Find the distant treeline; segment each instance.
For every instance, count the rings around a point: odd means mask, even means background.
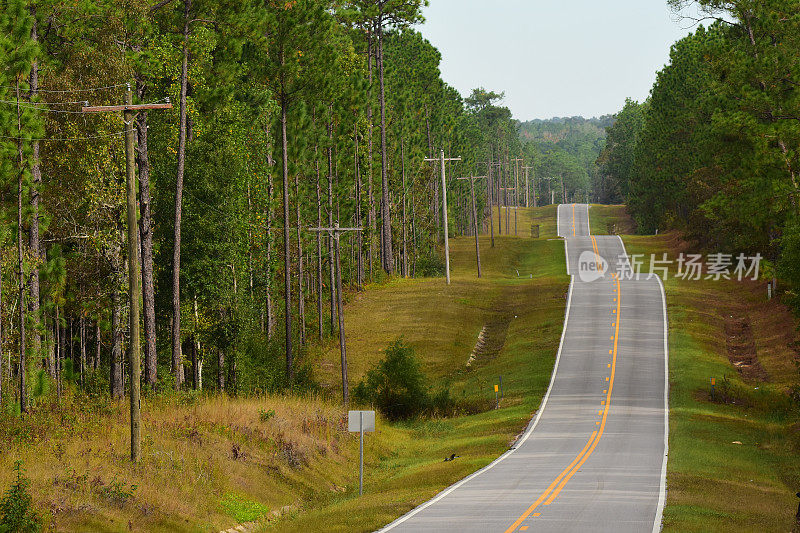
[[[599,160],[604,194],[612,201],[625,201],[643,234],[677,227],[715,251],[734,253],[760,253],[767,259],[765,275],[782,277],[792,287],[800,287],[800,72],[800,21],[797,2],[736,0],[724,3],[701,0],[709,18],[718,18],[708,29],[699,25],[694,32],[672,46],[669,64],[659,72],[649,98],[641,103],[629,100],[608,132],[607,144]]]
[[[567,201],[575,200],[586,201],[592,199],[602,202],[608,201],[600,193],[598,168],[596,161],[605,144],[606,128],[613,124],[614,116],[607,115],[598,118],[568,117],[543,120],[536,119],[520,123],[520,135],[524,142],[532,142],[536,149],[535,173],[545,189],[551,187],[556,190],[555,199],[559,201]],[[562,181],[566,196],[564,200],[561,185]]]

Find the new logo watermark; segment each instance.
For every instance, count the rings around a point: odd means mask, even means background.
[[[605,273],[608,268],[608,263],[600,256],[592,251],[583,251],[580,255],[578,261],[578,277],[583,282],[591,282],[604,277]]]

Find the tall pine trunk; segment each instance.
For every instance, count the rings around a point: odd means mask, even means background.
[[[272,263],[273,246],[272,229],[272,204],[274,192],[274,185],[272,171],[274,165],[274,161],[272,155],[272,148],[270,127],[268,122],[265,128],[265,133],[267,140],[267,159],[268,169],[267,176],[268,180],[267,187],[266,226],[266,271],[265,275],[266,295],[265,301],[266,309],[266,331],[268,339],[271,339],[274,332],[275,324],[274,305],[272,287],[273,272]]]
[[[357,121],[354,125],[354,161],[355,189],[355,223],[358,228],[362,228],[362,194],[361,173],[359,161],[359,149],[358,126]],[[357,231],[356,238],[356,243],[357,253],[356,257],[357,267],[357,273],[356,277],[358,290],[362,290],[364,281],[363,243],[363,231]]]
[[[87,369],[86,360],[86,340],[85,317],[82,310],[79,320],[79,341],[80,345],[79,354],[79,364],[81,380],[81,386],[85,388],[86,382],[86,373]]]
[[[288,104],[286,94],[281,94],[281,127],[282,149],[283,200],[284,272],[285,327],[285,340],[286,374],[290,388],[293,384],[294,374],[292,343],[291,308],[291,278],[290,236],[289,195],[288,156],[287,122]],[[283,65],[284,59],[282,54],[281,59]]]
[[[333,227],[333,136],[332,103],[329,107],[328,139],[329,143],[327,150],[328,166],[328,194],[327,198],[328,202],[327,210],[328,216],[328,227]],[[337,317],[336,313],[335,280],[334,241],[332,237],[328,237],[329,276],[330,280],[330,329],[331,335],[335,334]]]
[[[493,164],[490,157],[490,161],[488,166],[487,189],[487,196],[489,211],[489,222],[490,228],[491,246],[493,249],[495,245],[494,238],[494,230],[493,207],[493,173],[492,175],[493,167],[492,169]]]
[[[100,365],[101,355],[101,350],[102,344],[100,323],[98,319],[95,323],[95,340],[96,346],[95,355],[93,363],[93,370],[98,370]]]
[[[406,194],[405,158],[404,145],[404,140],[401,140],[401,162],[402,184],[402,237],[403,241],[402,262],[402,277],[408,277],[408,250],[407,227]]]
[[[432,194],[432,210],[434,221],[436,241],[438,244],[440,236],[440,227],[441,223],[439,215],[439,187],[437,184],[437,175],[435,171],[432,174],[431,186]],[[425,116],[426,130],[428,149],[428,158],[434,158],[434,152],[428,107],[426,104],[425,109]]]
[[[369,267],[369,275],[371,280],[374,273],[374,246],[375,234],[377,229],[373,185],[373,143],[374,139],[373,126],[373,111],[372,107],[373,99],[373,43],[372,32],[369,31],[367,45],[368,79],[368,94],[367,115],[368,137],[368,174],[367,178],[368,198],[368,205],[369,247],[368,261]]]
[[[27,413],[27,390],[26,375],[27,371],[26,354],[25,293],[25,282],[23,236],[24,162],[20,100],[19,79],[16,80],[16,91],[18,140],[17,144],[19,165],[18,172],[18,207],[17,218],[18,226],[17,230],[18,260],[19,333],[20,337],[19,348],[19,395],[20,409],[22,413]]]
[[[318,230],[316,233],[317,271],[316,275],[317,293],[318,329],[318,336],[321,341],[323,337],[323,313],[322,309],[323,303],[322,293],[323,287],[322,258],[322,233]],[[322,211],[320,175],[318,152],[318,146],[315,144],[315,160],[316,182],[317,214],[317,228],[322,227]]]
[[[188,81],[189,35],[191,0],[184,0],[183,54],[181,71],[179,144],[177,155],[177,163],[174,236],[172,290],[172,311],[173,315],[172,328],[172,367],[175,378],[175,389],[179,390],[184,381],[181,347],[180,277],[181,227],[182,201],[187,129],[187,115],[186,104]]]
[[[300,346],[304,346],[306,341],[305,334],[305,308],[303,279],[304,275],[304,264],[303,247],[301,229],[301,214],[300,201],[299,178],[295,173],[296,214],[296,220],[297,226],[296,230],[298,249],[298,306],[299,338]]]
[[[142,282],[143,315],[144,337],[144,357],[145,383],[154,386],[157,380],[156,326],[153,259],[153,235],[152,212],[149,177],[150,179],[150,170],[148,150],[147,111],[139,112],[136,120],[137,136],[137,146],[136,159],[139,175],[139,189],[140,219],[139,223],[141,256]],[[137,93],[140,99],[144,97],[145,85],[137,79]]]
[[[112,343],[110,367],[110,393],[112,398],[120,398],[123,394],[122,371],[121,367],[122,353],[121,307],[120,295],[118,291],[115,287],[111,292],[112,315]]]
[[[54,378],[56,385],[57,400],[61,399],[62,386],[61,379],[61,373],[63,354],[63,340],[62,329],[60,323],[60,306],[56,304],[55,309],[54,332],[55,358]]]
[[[388,174],[388,161],[386,127],[385,91],[384,70],[384,50],[382,20],[380,20],[377,27],[378,35],[378,62],[380,93],[381,137],[381,181],[382,185],[381,198],[382,238],[383,245],[382,249],[383,267],[387,274],[391,275],[394,271],[394,257],[392,247],[392,242]]]
[[[38,140],[32,140],[32,162],[31,171],[32,185],[30,189],[31,215],[29,238],[30,251],[35,261],[35,265],[32,269],[30,280],[30,300],[29,304],[33,326],[31,333],[32,349],[35,358],[39,357],[41,349],[41,341],[40,326],[41,322],[40,311],[40,277],[39,272],[40,254],[39,209],[42,178],[40,160],[40,148]],[[39,72],[38,61],[33,60],[30,75],[30,101],[38,94],[38,76]],[[30,10],[32,21],[31,39],[35,44],[38,40],[38,30],[35,6],[31,6]]]

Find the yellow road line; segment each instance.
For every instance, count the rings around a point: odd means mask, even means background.
[[[603,433],[606,423],[608,414],[611,404],[611,397],[613,389],[616,367],[617,353],[619,333],[619,321],[616,326],[612,360],[611,367],[611,372],[606,400],[606,403],[597,437],[589,450],[580,461],[572,470],[561,482],[559,486],[550,496],[544,505],[549,505],[558,495],[570,478],[574,475],[593,452]],[[620,290],[620,283],[619,279],[615,279],[616,288]],[[617,305],[617,310],[620,311],[620,303],[618,300]]]
[[[572,222],[573,236],[577,235],[576,234],[575,221],[575,204],[572,204]]]
[[[595,430],[582,450],[569,466],[564,469],[561,473],[535,502],[507,529],[505,533],[511,533],[529,516],[548,495],[559,482],[581,458],[591,446],[597,434]]]
[[[612,324],[615,328],[613,340],[613,353],[610,377],[605,378],[609,383],[608,388],[603,390],[606,395],[601,421],[595,423],[601,427],[592,433],[590,439],[575,459],[559,475],[529,508],[504,532],[512,533],[523,523],[540,504],[549,505],[559,494],[569,480],[581,467],[593,452],[604,431],[611,403],[616,367],[619,333],[619,318],[616,323]],[[621,307],[621,288],[619,278],[612,274],[614,278],[615,290],[619,295],[617,299],[617,318]]]
[[[597,242],[594,236],[590,236],[590,239],[592,243],[594,254],[595,252],[595,260],[596,266],[599,272],[601,268],[600,260],[602,259],[600,256],[599,252],[599,248],[597,244]]]

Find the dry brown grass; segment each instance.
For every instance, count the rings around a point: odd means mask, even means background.
[[[334,491],[351,481],[352,471],[343,467],[355,454],[353,438],[346,432],[342,409],[320,399],[277,396],[243,399],[212,395],[181,406],[173,401],[146,402],[143,406],[143,458],[137,466],[128,459],[128,420],[124,403],[85,413],[76,419],[60,416],[58,408],[43,407],[17,426],[20,437],[33,425],[45,434],[34,442],[22,437],[4,443],[5,452],[0,460],[0,485],[7,486],[11,481],[11,468],[15,459],[23,460],[37,507],[46,511],[46,519],[53,528],[64,531],[112,531],[121,530],[148,531],[186,529],[217,531],[237,522],[221,502],[232,495],[272,510],[293,504],[318,492]],[[67,400],[61,409],[76,409],[77,405]],[[65,431],[46,431],[60,424]],[[275,415],[261,417],[272,409]],[[113,482],[124,483],[115,488]]]
[[[338,343],[330,342],[313,354],[316,378],[331,387],[320,397],[269,396],[233,399],[222,396],[149,397],[143,400],[143,459],[136,466],[128,460],[128,409],[125,402],[88,401],[67,395],[60,407],[41,405],[28,417],[0,422],[0,488],[11,482],[13,460],[23,459],[37,509],[45,515],[48,528],[59,531],[218,531],[260,516],[262,528],[286,530],[374,530],[502,453],[533,415],[549,381],[562,324],[567,284],[562,242],[501,236],[492,250],[487,237],[481,237],[484,278],[475,277],[473,237],[452,240],[453,283],[448,288],[443,279],[393,280],[352,296],[346,307],[351,386],[382,356],[382,349],[401,335],[412,344],[435,388],[448,385],[456,398],[482,408],[463,416],[390,424],[378,420],[378,431],[366,437],[366,495],[358,499],[358,438],[346,432],[344,409],[338,404]],[[497,353],[467,368],[466,363],[482,325],[502,315],[509,320],[506,340]],[[499,410],[489,409],[494,401],[493,383],[502,374],[506,396]],[[520,217],[541,218],[539,214],[520,210]],[[455,452],[460,460],[445,463],[441,460]],[[554,217],[554,208],[549,207],[544,218]]]

